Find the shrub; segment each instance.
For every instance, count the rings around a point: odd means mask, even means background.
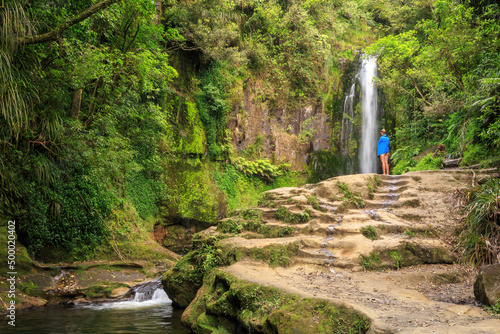
[[[365,226],[367,227],[362,227],[361,230],[362,235],[371,240],[376,240],[378,237],[377,233],[374,227],[372,226]]]
[[[433,170],[441,169],[443,165],[443,157],[438,157],[434,158],[432,153],[429,153],[429,154],[417,163],[415,167],[409,169],[412,171]]]
[[[276,166],[270,163],[268,159],[260,159],[253,161],[247,160],[241,157],[237,157],[232,162],[235,167],[247,176],[256,176],[266,181],[274,181],[278,177],[283,175],[290,168],[290,164],[287,163]]]
[[[347,184],[344,182],[340,182],[338,180],[336,184],[343,193],[343,195],[340,199],[345,202],[347,203],[351,203],[356,208],[361,208],[365,207],[365,203],[363,199],[358,195],[360,194],[354,194],[349,190]]]
[[[477,265],[497,263],[500,252],[500,179],[490,179],[482,185],[472,189],[468,194],[469,200],[464,209],[466,215],[464,220],[459,228],[459,235],[457,248],[462,251],[463,261]]]
[[[305,223],[310,220],[310,216],[308,212],[297,213],[293,213],[289,211],[286,207],[282,206],[276,211],[276,215],[277,219],[287,223],[297,224],[301,223]]]

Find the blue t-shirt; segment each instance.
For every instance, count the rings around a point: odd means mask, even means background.
[[[376,155],[380,156],[381,155],[389,152],[389,139],[385,134],[381,136],[378,143],[378,154]]]

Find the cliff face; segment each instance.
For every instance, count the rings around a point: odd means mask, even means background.
[[[324,101],[308,99],[292,108],[274,106],[268,101],[262,101],[262,91],[258,82],[250,81],[244,89],[241,103],[235,106],[229,124],[232,135],[233,144],[238,151],[247,150],[253,146],[275,162],[287,161],[291,163],[294,170],[303,171],[308,162],[308,154],[315,151],[331,149],[331,143],[332,129],[331,120],[324,107]]]

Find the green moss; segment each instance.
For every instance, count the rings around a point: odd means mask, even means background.
[[[241,224],[239,220],[234,220],[231,219],[223,221],[219,221],[217,225],[217,230],[221,232],[222,233],[228,233],[237,234],[241,233],[243,229],[243,225]]]
[[[194,249],[176,263],[176,265],[165,273],[162,278],[162,283],[165,290],[174,304],[182,308],[187,307],[195,297],[198,290],[202,285],[205,275],[210,274],[216,267],[230,265],[243,256],[233,247],[222,248],[216,243],[224,237],[219,236],[204,238],[200,238],[197,234],[193,244]]]
[[[342,201],[349,204],[355,208],[361,208],[365,207],[365,203],[361,196],[358,194],[353,194],[349,189],[346,183],[337,181],[336,185],[340,190],[343,194],[343,196],[339,199]],[[345,209],[346,207],[347,209],[347,204],[346,205]]]
[[[0,246],[0,259],[2,264],[0,267],[0,276],[7,276],[7,272],[12,271],[8,269],[7,261],[9,260],[8,255],[8,238],[10,234],[8,231],[13,231],[12,234],[15,238],[16,242],[15,246],[15,271],[20,275],[24,274],[28,274],[32,272],[34,267],[33,262],[30,257],[26,248],[19,241],[16,234],[13,230],[9,230],[7,226],[9,220],[0,217],[1,220],[0,225],[0,244],[3,246]]]
[[[326,211],[328,211],[320,206],[318,198],[315,196],[308,196],[307,199],[307,203],[309,204],[316,210],[324,212]]]
[[[371,240],[375,240],[378,238],[378,234],[374,227],[372,226],[368,226],[364,227],[361,227],[361,231],[362,235]]]
[[[293,257],[297,255],[299,250],[300,246],[298,242],[294,242],[281,245],[269,245],[263,248],[253,248],[248,251],[248,255],[253,258],[265,261],[272,267],[281,266],[286,267],[290,265]]]
[[[368,257],[361,255],[361,264],[365,270],[370,270],[379,269],[381,266],[381,258],[379,252],[372,252]]]
[[[238,323],[250,332],[269,333],[295,333],[299,328],[301,333],[366,333],[370,327],[369,319],[351,309],[336,306],[320,299],[302,298],[296,295],[285,293],[275,288],[237,280],[235,277],[218,270],[216,273],[207,278],[197,298],[184,314],[184,318],[191,329],[198,333],[203,332],[207,329],[232,332]]]
[[[271,195],[269,193],[265,192],[261,194],[258,201],[258,205],[260,206],[269,207],[269,206],[273,199]]]
[[[415,208],[420,206],[421,205],[419,199],[411,199],[413,200],[409,200],[402,202],[402,206]]]
[[[44,291],[30,280],[18,283],[17,284],[18,289],[27,295],[32,296],[39,297],[44,295],[45,293]]]
[[[299,224],[308,222],[310,220],[310,216],[308,212],[307,211],[299,213],[292,213],[287,207],[283,206],[281,206],[276,212],[275,214],[277,219],[287,223],[295,224]]]
[[[367,185],[369,192],[368,196],[369,196],[370,200],[374,198],[374,194],[380,184],[380,178],[376,175],[374,176],[369,178]]]
[[[402,242],[400,246],[394,249],[386,249],[372,252],[368,257],[361,256],[361,265],[367,270],[397,269],[406,266],[425,264],[437,264],[441,263],[448,264],[453,263],[454,258],[450,252],[444,247],[428,247],[413,243],[407,242]]]
[[[393,261],[393,266],[397,269],[403,267],[404,263],[402,255],[397,251],[391,251],[389,254]]]
[[[181,159],[170,162],[165,168],[165,174],[164,181],[166,189],[161,203],[162,209],[161,215],[170,216],[193,220],[207,224],[215,224],[219,211],[225,214],[224,201],[224,194],[219,189],[214,181],[211,171],[215,168],[213,164],[206,160],[202,159]]]
[[[252,220],[256,220],[261,219],[263,213],[261,210],[257,209],[245,209],[238,212],[238,216],[242,217],[246,219]]]
[[[249,231],[256,232],[267,238],[272,238],[285,237],[290,235],[296,230],[290,226],[272,226],[268,225],[261,221],[249,221],[244,223],[243,222],[244,229]]]
[[[156,220],[154,218],[142,219],[132,203],[126,202],[121,207],[112,211],[108,218],[107,225],[110,235],[107,241],[100,249],[100,254],[96,254],[96,258],[113,259],[141,259],[151,261],[162,260],[166,257],[170,260],[176,260],[171,256],[162,254],[157,251],[156,244],[151,241],[150,232],[154,231],[154,224]],[[171,246],[167,237],[163,244]],[[182,237],[186,234],[182,232]],[[178,239],[173,242],[179,242]]]
[[[415,232],[410,230],[406,230],[405,233],[407,235],[410,237],[414,237],[416,236]]]
[[[411,221],[418,222],[422,220],[422,217],[418,215],[412,214],[403,214],[402,217],[403,219]]]
[[[274,207],[277,199],[265,191],[277,188],[284,187],[293,187],[301,185],[305,182],[304,178],[301,174],[290,172],[285,173],[281,176],[277,177],[273,182],[266,183],[261,179],[255,176],[248,176],[236,169],[233,165],[220,163],[218,167],[213,170],[212,175],[215,182],[220,190],[224,193],[228,211],[251,207],[257,205],[261,206]]]
[[[428,228],[430,229],[416,228],[413,228],[406,230],[404,233],[411,237],[416,237],[416,236],[420,237],[429,238],[433,238],[437,237],[438,234],[437,233],[434,229]]]
[[[195,104],[189,101],[185,101],[185,107],[186,121],[183,127],[182,133],[186,135],[179,135],[178,151],[184,154],[203,154],[205,150],[206,144],[206,138],[204,128],[202,123],[197,109]]]

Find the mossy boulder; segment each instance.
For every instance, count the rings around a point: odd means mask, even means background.
[[[218,270],[207,277],[203,286],[199,291],[195,299],[183,314],[182,319],[183,324],[191,329],[194,333],[233,332],[240,330],[247,332],[266,333],[294,333],[298,330],[302,333],[332,333],[336,332],[365,333],[370,329],[370,321],[366,316],[348,308],[337,306],[324,300],[312,298],[303,298],[297,295],[285,293],[278,289],[240,280],[222,270]]]
[[[481,267],[475,282],[474,285],[474,294],[477,300],[481,302],[486,305],[493,306],[500,300],[500,263],[496,263],[498,264],[489,265]]]
[[[196,265],[195,256],[195,252],[190,252],[173,267],[164,274],[162,280],[162,284],[165,291],[171,300],[174,307],[183,308],[187,307],[195,297],[198,290],[201,287],[204,273]]]
[[[198,290],[202,285],[204,277],[214,269],[218,267],[228,265],[236,261],[236,252],[234,248],[221,246],[219,242],[225,236],[207,236],[203,237],[198,234],[193,243],[194,250],[190,251],[187,255],[177,262],[177,264],[163,275],[162,280],[162,284],[166,293],[172,301],[174,307],[184,308],[188,306],[195,297]]]

